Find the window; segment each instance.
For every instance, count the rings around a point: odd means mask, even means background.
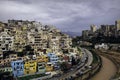
[[[18,66],[15,68],[19,69],[21,67]]]
[[[15,63],[18,65],[19,65],[19,63]]]
[[[44,67],[40,67],[39,69],[44,69]]]
[[[51,66],[51,64],[48,64],[48,66]]]
[[[6,38],[6,40],[11,40],[11,38]]]
[[[16,71],[16,68],[14,66],[14,71]]]
[[[42,66],[42,64],[39,64],[39,66]]]
[[[27,74],[29,74],[29,71],[27,71]]]
[[[2,50],[5,50],[5,48],[2,48]]]
[[[21,65],[21,71],[23,69]]]
[[[12,41],[9,41],[9,43],[12,43]]]

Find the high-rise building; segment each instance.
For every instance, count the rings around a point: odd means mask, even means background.
[[[94,32],[96,31],[96,25],[91,25],[90,28],[91,26],[91,31]]]
[[[105,34],[103,35],[106,36],[114,36],[115,34],[115,25],[101,25],[101,33]]]
[[[103,32],[109,32],[110,30],[110,26],[108,25],[101,25],[101,28]]]
[[[83,39],[87,39],[89,35],[90,30],[89,32],[89,30],[84,30],[83,29],[82,34]]]
[[[115,31],[115,36],[118,37],[118,33],[120,29],[120,20],[116,20],[118,21],[115,21],[115,28],[116,26]]]
[[[118,21],[115,21],[116,29],[116,31],[119,31],[120,29],[120,20],[116,20]]]

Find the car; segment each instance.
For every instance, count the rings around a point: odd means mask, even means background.
[[[69,70],[73,71],[75,69],[72,68]]]
[[[91,69],[92,67],[93,66],[89,66],[87,67]]]
[[[51,74],[51,72],[47,72],[44,74],[49,75]]]
[[[80,73],[81,74],[83,74],[82,70]]]

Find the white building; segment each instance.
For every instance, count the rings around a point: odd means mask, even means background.
[[[98,26],[95,25],[91,25],[91,31],[94,32],[96,31],[96,27]]]
[[[97,44],[95,45],[95,49],[105,49],[105,50],[109,49],[108,45],[103,43],[101,44]]]
[[[50,48],[51,48],[53,52],[57,53],[59,51],[60,47],[59,46],[59,42],[60,36],[52,36],[50,43]]]
[[[2,51],[6,51],[11,50],[13,49],[13,45],[14,37],[9,35],[9,34],[6,33],[8,32],[1,32],[0,35],[0,49],[2,49]]]

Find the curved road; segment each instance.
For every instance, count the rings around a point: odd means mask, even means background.
[[[102,60],[103,67],[101,68],[100,72],[99,72],[94,76],[92,76],[94,77],[90,79],[92,80],[110,80],[111,77],[115,75],[117,69],[116,68],[113,62],[105,57],[101,56]]]

